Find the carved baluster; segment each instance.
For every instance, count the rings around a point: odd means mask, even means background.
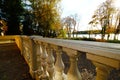
[[[57,56],[55,66],[55,80],[65,80],[64,68],[64,64],[62,60],[61,53],[62,55],[62,48],[60,47],[58,47],[54,50],[56,50],[56,54]]]
[[[35,77],[35,76],[37,69],[37,62],[36,49],[36,45],[33,39],[31,37],[30,43],[29,41],[30,46],[29,44],[30,50],[30,64],[31,64],[30,69],[30,73],[34,79]]]
[[[70,58],[70,66],[69,70],[67,74],[67,80],[82,80],[80,73],[78,69],[77,63],[78,61],[78,56],[81,54],[77,54],[79,53],[75,50],[70,49],[66,48],[62,49],[67,52],[67,53]]]
[[[55,59],[54,61],[53,50],[52,48],[49,44],[47,47],[48,58],[47,56],[47,64],[48,62],[47,70],[49,74],[49,80],[53,80],[54,78],[54,63]]]
[[[39,76],[43,73],[42,72],[41,59],[41,55],[42,53],[41,48],[41,44],[37,42],[36,43],[36,48],[37,60],[37,68],[36,75],[36,79],[39,80]]]
[[[40,79],[45,80],[43,79],[48,80],[49,80],[48,77],[49,76],[47,70],[47,61],[46,61],[48,54],[47,56],[46,48],[46,44],[42,44],[42,49],[41,60],[41,64],[43,68],[43,72],[41,76],[40,75]]]

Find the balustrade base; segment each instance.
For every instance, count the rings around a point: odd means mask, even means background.
[[[67,75],[63,73],[57,71],[55,72],[55,76],[54,80],[67,80]]]
[[[31,76],[32,76],[33,79],[37,78],[36,77],[36,75],[37,71],[34,71],[30,69],[30,71],[29,71]]]

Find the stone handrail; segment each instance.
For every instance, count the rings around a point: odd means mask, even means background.
[[[21,48],[21,37],[18,35],[12,35],[10,36],[0,36],[0,43],[9,43],[13,42],[11,43],[15,42],[20,50],[21,50],[22,46]]]
[[[30,68],[30,73],[34,79],[35,78],[37,80],[82,80],[82,78],[77,66],[78,58],[79,56],[80,58],[81,54],[86,54],[87,59],[91,60],[96,67],[96,80],[107,80],[108,76],[110,72],[113,68],[118,69],[120,69],[120,44],[108,43],[99,42],[81,41],[69,40],[59,39],[49,38],[45,38],[38,36],[30,36],[32,37],[24,36],[17,36],[15,39],[16,42],[21,51],[21,53],[24,57]],[[66,52],[67,56],[68,55],[70,62],[70,67],[67,73],[65,74],[64,72],[65,66],[61,55],[65,53],[62,52]]]
[[[87,59],[91,60],[96,67],[97,77],[96,75],[96,80],[107,80],[107,78],[111,69],[114,68],[119,69],[120,67],[120,44],[106,43],[97,42],[81,41],[65,40],[61,39],[45,38],[37,36],[33,36],[31,37],[34,44],[34,55],[38,55],[37,56],[39,59],[36,60],[36,67],[39,63],[39,70],[37,66],[36,70],[38,70],[38,72],[34,74],[36,75],[35,78],[37,75],[37,79],[43,78],[53,80],[82,80],[81,77],[80,73],[78,69],[77,62],[77,58],[82,54],[84,54],[81,52],[85,52],[87,57]],[[70,59],[71,64],[70,65],[69,71],[65,75],[64,70],[65,66],[61,57],[63,51],[66,52]],[[56,62],[53,56],[53,53],[56,53]],[[77,53],[80,52],[82,53]]]

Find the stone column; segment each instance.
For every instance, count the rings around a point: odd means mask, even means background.
[[[64,68],[64,64],[62,60],[61,53],[62,55],[62,47],[56,46],[55,50],[57,57],[56,57],[55,70],[55,80],[65,80]]]
[[[33,79],[34,78],[35,78],[36,73],[37,69],[37,54],[36,50],[37,52],[36,48],[37,50],[37,45],[35,43],[33,39],[31,39],[29,47],[30,46],[31,47],[30,50],[31,48],[30,52],[31,50],[30,55],[31,66],[30,69],[30,73]]]
[[[49,75],[47,71],[47,59],[48,55],[46,49],[46,45],[47,47],[46,43],[42,43],[41,47],[42,47],[41,62],[41,63],[43,71],[42,75],[40,76],[40,80],[49,80]]]
[[[110,72],[112,69],[110,66],[104,65],[97,62],[93,62],[93,63],[96,67],[96,73],[97,71],[96,80],[108,80],[108,75],[109,77]]]
[[[49,43],[47,46],[47,51],[48,55],[47,60],[48,67],[47,65],[47,70],[49,74],[49,80],[54,80],[55,73],[54,66],[54,62],[55,60],[53,54],[53,49]]]
[[[108,80],[108,75],[109,77],[110,71],[114,68],[119,69],[120,63],[118,60],[106,57],[105,56],[95,55],[91,53],[87,53],[86,56],[87,54],[87,59],[91,60],[96,67],[96,73],[97,71],[96,80]]]
[[[77,66],[78,58],[81,53],[79,55],[78,52],[75,50],[74,50],[67,48],[62,49],[67,52],[67,53],[70,58],[70,66],[69,70],[67,74],[67,80],[82,80],[82,78],[78,69],[78,64]]]
[[[36,80],[41,80],[39,78],[42,74],[43,73],[42,69],[41,60],[41,53],[42,55],[41,47],[41,43],[36,41],[36,50],[37,62],[37,67],[36,76]]]

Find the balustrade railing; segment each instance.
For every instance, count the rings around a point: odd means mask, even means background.
[[[45,38],[37,36],[30,36],[32,37],[24,36],[18,36],[14,38],[21,51],[21,53],[24,57],[29,66],[30,70],[30,73],[34,79],[39,80],[83,80],[81,76],[81,74],[78,68],[78,57],[81,57],[82,54],[86,54],[87,59],[92,61],[91,62],[96,66],[96,80],[107,80],[110,72],[113,69],[120,69],[120,44],[109,43],[93,42],[85,41],[81,41],[65,40],[61,39]],[[66,66],[63,61],[62,54],[64,54],[66,53],[69,58],[70,64],[69,70],[65,74],[65,68]]]

